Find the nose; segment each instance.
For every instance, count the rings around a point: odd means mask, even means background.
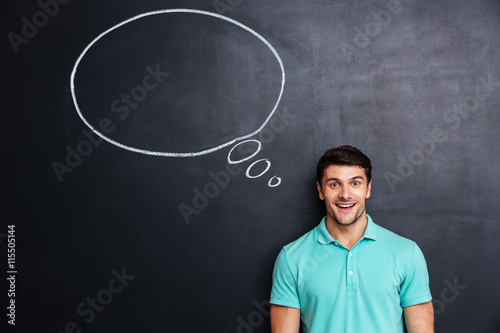
[[[349,186],[342,186],[341,191],[339,193],[339,198],[346,201],[350,200],[351,196],[351,192],[350,191]]]

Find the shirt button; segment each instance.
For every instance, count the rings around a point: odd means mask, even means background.
[[[349,254],[350,258],[352,255],[352,253],[350,251]]]
[[[337,242],[333,243],[337,246],[338,246],[338,243]]]
[[[353,275],[353,271],[349,271],[349,274],[352,275]]]

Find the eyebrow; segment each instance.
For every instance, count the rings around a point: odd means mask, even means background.
[[[348,180],[350,181],[358,179],[364,180],[365,179],[361,176],[355,176],[349,179]],[[325,180],[327,181],[325,182],[332,181],[340,181],[340,179],[336,178],[329,178]]]

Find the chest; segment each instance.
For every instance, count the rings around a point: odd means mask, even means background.
[[[355,247],[350,251],[344,248],[339,248],[333,247],[325,247],[320,251],[304,257],[297,272],[298,289],[301,302],[314,303],[319,301],[334,304],[338,302],[343,303],[346,297],[364,298],[368,302],[379,302],[387,299],[393,301],[399,298],[400,287],[404,278],[404,265],[391,255],[383,253],[374,253],[370,247]]]

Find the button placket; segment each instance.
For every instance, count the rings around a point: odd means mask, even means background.
[[[351,292],[357,292],[357,279],[356,275],[357,273],[354,267],[354,258],[352,250],[348,251],[347,258],[347,263],[346,267],[347,275],[347,283],[348,291]]]

